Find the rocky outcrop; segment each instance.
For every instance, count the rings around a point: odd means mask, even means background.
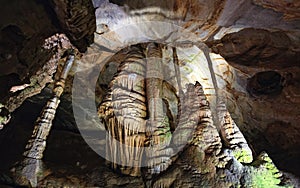
[[[253,0],[254,3],[263,7],[272,9],[276,11],[284,14],[284,18],[287,19],[299,19],[300,17],[299,9],[300,7],[300,3],[296,1],[287,1],[269,0]]]
[[[96,29],[96,21],[92,1],[88,0],[89,1],[83,0],[78,1],[66,0],[50,0],[49,3],[55,13],[57,17],[56,18],[59,22],[63,32],[65,33],[72,42],[73,45],[77,47],[80,52],[85,52],[88,46],[93,43],[94,37],[94,33]]]
[[[273,32],[265,30],[248,28],[249,29],[244,29],[238,32],[225,35],[221,40],[216,40],[208,44],[212,51],[221,55],[230,63],[235,64],[254,67],[274,68],[284,68],[292,66],[299,66],[299,57],[300,59],[299,45],[295,45],[288,36],[288,35],[283,32],[277,31],[278,32]]]
[[[51,54],[53,53],[52,57],[38,70],[31,76],[29,80],[29,84],[18,92],[14,94],[5,100],[5,104],[10,112],[12,112],[22,104],[26,98],[28,98],[41,92],[42,89],[49,83],[53,82],[53,77],[57,70],[58,64],[62,55],[64,54],[67,49],[72,48],[72,45],[66,36],[62,34],[57,34],[53,36],[46,39],[44,44],[40,47],[46,51]]]
[[[58,61],[68,47],[69,39],[63,34],[56,34],[54,33],[65,32],[74,45],[82,52],[86,51],[87,46],[93,42],[93,33],[95,30],[95,20],[94,9],[91,1],[84,1],[78,4],[65,2],[64,6],[55,6],[54,0],[51,8],[48,4],[51,2],[31,0],[27,2],[10,1],[1,7],[1,11],[5,16],[1,16],[0,35],[0,40],[2,44],[0,49],[1,55],[0,59],[1,63],[0,67],[1,99],[2,104],[11,112],[20,106],[26,98],[40,93],[47,83],[53,82],[52,78],[57,68]],[[55,23],[60,20],[61,26]],[[11,9],[13,12],[6,12]],[[52,13],[56,11],[57,15]],[[81,14],[82,19],[79,19]]]
[[[73,101],[73,106],[80,108],[82,122],[76,124],[73,118],[71,99],[72,87],[76,89],[72,84],[78,80],[76,75],[66,80],[66,95],[63,96],[64,102],[58,110],[52,140],[50,135],[48,147],[45,152],[46,169],[36,184],[40,186],[57,186],[147,187],[269,187],[289,184],[265,153],[257,157],[257,154],[266,149],[275,163],[281,169],[299,172],[295,164],[299,163],[299,89],[299,17],[296,2],[287,2],[255,0],[247,0],[205,1],[201,0],[141,1],[94,0],[97,29],[95,34],[95,16],[91,1],[75,1],[63,0],[35,1],[31,0],[25,3],[14,1],[5,4],[3,12],[7,11],[9,5],[14,6],[22,16],[14,12],[13,19],[7,18],[1,30],[1,40],[8,48],[1,49],[0,81],[1,99],[0,126],[12,120],[0,133],[0,140],[9,140],[11,147],[5,146],[7,142],[1,142],[0,147],[13,155],[0,155],[1,165],[6,166],[17,160],[17,151],[22,154],[29,130],[25,130],[19,134],[11,125],[17,124],[19,129],[22,121],[16,123],[14,119],[29,113],[23,112],[18,115],[18,108],[24,101],[28,111],[39,113],[39,107],[49,93],[46,92],[54,85],[48,85],[41,95],[25,100],[27,98],[40,92],[47,84],[52,82],[56,70],[61,71],[60,57],[65,51],[64,42],[70,40],[82,53],[93,39],[93,44],[82,57],[76,61],[74,71],[79,72],[87,70],[85,79],[80,80],[79,92],[86,94]],[[107,158],[112,158],[108,169],[104,164],[104,160],[97,156],[90,157],[92,152],[79,136],[66,132],[57,133],[58,128],[83,134],[89,132],[90,140],[86,142],[96,147],[95,151],[107,152]],[[85,107],[100,103],[99,114],[106,126],[97,122],[98,116]],[[18,186],[6,175],[2,175],[0,181],[13,186]],[[30,161],[26,162],[39,170],[41,161]],[[141,60],[142,57],[162,57],[160,61]],[[105,128],[118,143],[105,138]],[[24,139],[23,146],[15,136],[10,136],[12,132]],[[156,75],[159,79],[148,78],[144,80],[142,75]],[[151,145],[159,146],[153,150],[146,151]],[[148,162],[140,162],[144,153]],[[52,35],[60,31],[67,35]],[[137,166],[125,166],[127,161]],[[95,81],[96,87],[88,88]],[[92,97],[96,92],[96,102]],[[30,118],[34,113],[22,118]],[[224,103],[218,102],[221,96]],[[156,46],[155,42],[165,44]],[[160,67],[152,66],[158,62]],[[13,113],[11,119],[8,110]],[[99,72],[97,66],[103,68]],[[13,152],[6,148],[14,148]],[[139,165],[147,165],[141,169]],[[109,58],[109,64],[104,63]],[[144,81],[136,82],[140,78]],[[26,15],[30,22],[26,21]]]
[[[42,5],[31,0],[26,2],[14,1],[5,2],[1,8],[0,40],[2,44],[0,48],[1,58],[0,57],[1,65],[0,63],[1,100],[3,103],[9,94],[11,87],[25,84],[29,84],[29,78],[49,60],[52,55],[51,51],[46,50],[42,47],[44,40],[59,31],[52,23],[47,13]]]

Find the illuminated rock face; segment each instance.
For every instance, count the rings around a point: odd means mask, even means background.
[[[133,176],[140,176],[142,167],[147,169],[146,173],[153,174],[159,174],[170,166],[184,149],[192,147],[197,148],[197,151],[205,155],[211,155],[215,159],[214,166],[225,165],[229,159],[220,154],[222,149],[227,148],[231,151],[238,161],[245,163],[251,163],[253,159],[252,152],[242,134],[230,116],[224,103],[218,104],[216,121],[214,121],[210,107],[204,92],[203,88],[199,82],[195,84],[187,84],[180,92],[181,84],[180,80],[187,82],[190,77],[181,73],[176,71],[177,69],[175,60],[179,60],[173,49],[173,61],[168,62],[170,66],[164,62],[163,47],[166,51],[168,47],[161,44],[151,43],[145,43],[132,46],[120,52],[125,58],[119,65],[114,77],[110,82],[108,92],[99,107],[98,114],[103,121],[108,134],[106,141],[106,158],[114,170]],[[222,147],[221,138],[227,144]],[[220,162],[218,157],[219,153],[221,157]],[[199,163],[204,159],[199,159]],[[204,169],[198,167],[200,171]]]
[[[282,31],[278,31],[274,32],[262,29],[247,28],[235,33],[232,33],[224,36],[221,40],[217,40],[213,41],[210,45],[212,51],[219,54],[234,65],[235,64],[246,66],[256,67],[273,68],[286,68],[290,66],[299,66],[297,60],[300,56],[297,45],[295,45],[295,41],[292,41],[288,35]]]
[[[223,187],[238,186],[272,186],[278,184],[282,176],[273,164],[269,157],[265,154],[254,162],[255,166],[249,165],[253,160],[253,154],[242,133],[232,119],[224,103],[220,102],[217,107],[217,118],[213,118],[211,109],[203,88],[199,82],[187,84],[181,93],[178,89],[181,84],[177,82],[175,67],[164,65],[162,49],[166,50],[166,46],[161,47],[154,43],[144,43],[128,47],[128,48],[119,52],[116,57],[123,55],[125,58],[119,63],[114,77],[110,82],[108,92],[99,107],[98,112],[109,134],[106,140],[106,157],[112,169],[126,175],[135,176],[143,176],[143,181],[147,187],[155,187],[186,186],[190,187],[217,186]],[[152,63],[161,63],[160,69],[153,69]],[[169,71],[169,75],[160,74],[166,69]],[[180,74],[183,81],[190,78]],[[176,55],[174,55],[171,64],[176,62]],[[162,79],[173,78],[168,82]],[[169,84],[176,81],[175,87]],[[240,179],[246,180],[241,184]],[[115,60],[113,57],[108,63]],[[263,181],[265,177],[269,181]],[[175,104],[173,95],[176,99]]]
[[[300,3],[296,1],[289,1],[271,0],[253,0],[254,3],[263,7],[272,9],[278,12],[280,12],[284,14],[284,19],[290,20],[295,19],[299,19],[300,15],[299,11],[300,5]]]
[[[146,98],[144,78],[146,71],[146,65],[144,61],[145,56],[141,48],[134,45],[126,55],[126,59],[119,66],[117,74],[111,82],[109,92],[103,101],[98,111],[100,118],[104,119],[106,128],[111,137],[107,137],[106,150],[107,159],[111,162],[111,166],[116,170],[118,170],[125,174],[136,175],[140,175],[139,167],[142,166],[141,164],[144,146],[146,137],[145,133],[146,129],[146,123],[145,119],[147,115]]]
[[[96,104],[101,103],[98,113],[107,125],[99,131],[108,130],[111,136],[125,145],[145,149],[122,148],[120,144],[102,138],[93,142],[100,143],[98,148],[107,152],[107,158],[111,158],[110,168],[96,162],[83,173],[77,174],[79,168],[83,170],[89,161],[102,161],[98,158],[89,159],[86,155],[87,147],[79,136],[66,132],[58,133],[54,131],[46,157],[64,158],[60,153],[69,156],[64,164],[70,164],[69,168],[59,167],[51,169],[55,172],[39,182],[40,187],[51,186],[57,187],[68,186],[98,186],[103,187],[112,186],[144,187],[145,184],[154,187],[233,187],[243,186],[270,187],[279,184],[281,176],[266,154],[261,155],[256,162],[249,164],[261,150],[267,149],[272,159],[283,169],[299,173],[297,166],[299,162],[299,136],[300,72],[298,64],[299,60],[299,24],[298,3],[294,1],[258,0],[221,0],[173,0],[169,1],[147,0],[94,0],[95,11],[90,1],[50,0],[46,2],[29,0],[25,2],[12,0],[0,8],[5,14],[5,23],[1,26],[0,69],[1,101],[5,106],[0,113],[0,124],[15,123],[6,110],[13,111],[19,107],[25,99],[40,92],[44,87],[51,88],[54,72],[60,69],[58,54],[62,55],[60,45],[66,40],[65,35],[55,34],[50,41],[55,46],[52,50],[42,47],[45,39],[57,32],[63,32],[81,52],[87,51],[79,59],[74,70],[79,72],[102,63],[103,59],[129,46],[128,57],[116,56],[111,65],[116,67],[117,71],[103,70],[104,87],[97,86]],[[178,59],[177,64],[171,47],[161,49],[163,73],[154,68],[150,68],[161,79],[165,79],[167,83],[152,79],[135,82],[139,77],[131,74],[139,72],[143,79],[147,74],[147,61],[139,58],[152,57],[147,51],[148,41],[154,41],[158,44],[175,42]],[[73,79],[67,80],[64,102],[58,110],[56,123],[53,128],[78,131],[73,118],[70,95]],[[178,34],[168,27],[169,22],[192,32],[194,36],[180,31],[182,38],[171,37],[175,41],[165,40],[168,33]],[[160,33],[150,25],[132,28],[126,26],[146,21],[161,21]],[[40,104],[48,93],[43,93],[30,99],[31,103]],[[86,110],[83,120],[90,124],[98,125]],[[217,90],[211,78],[214,73],[222,101],[216,101]],[[0,138],[11,138],[10,134],[5,125]],[[151,144],[162,144],[151,152],[146,150]],[[98,77],[90,74],[87,80],[81,80],[83,84]],[[51,154],[52,149],[62,145],[67,147]],[[139,168],[140,164],[145,164],[148,168],[145,172]],[[127,177],[111,171],[110,169],[133,176]],[[5,165],[5,156],[1,155],[1,164]],[[72,147],[77,144],[86,148],[80,149]],[[210,69],[209,57],[212,61],[213,73]],[[135,91],[140,95],[133,95],[128,89]],[[0,142],[2,148],[9,142]],[[89,131],[97,134],[93,126]],[[0,176],[0,182],[8,178]],[[146,86],[157,85],[159,89]],[[129,161],[131,166],[123,166]],[[122,32],[118,32],[118,28],[123,28]],[[37,110],[30,107],[25,110]],[[143,154],[147,162],[143,163]],[[177,70],[172,65],[178,64]],[[85,156],[78,160],[77,156]],[[86,46],[93,42],[90,48]],[[181,151],[177,149],[184,145]]]

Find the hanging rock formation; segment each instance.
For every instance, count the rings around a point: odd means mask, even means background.
[[[146,102],[144,76],[146,72],[146,66],[144,62],[144,55],[142,49],[137,46],[132,46],[126,55],[126,59],[119,66],[117,75],[115,76],[110,85],[110,91],[104,99],[99,108],[99,116],[104,119],[105,126],[109,134],[106,144],[106,149],[107,159],[112,162],[111,165],[114,169],[125,174],[136,175],[140,175],[140,171],[139,167],[142,166],[142,159],[144,143],[146,138],[145,132],[146,130],[146,123],[145,119],[147,114],[147,108],[145,105]]]
[[[108,94],[100,105],[98,112],[106,127],[108,134],[106,141],[106,158],[113,170],[132,176],[143,176],[146,187],[170,187],[170,185],[195,187],[208,186],[212,187],[217,186],[225,187],[236,186],[250,186],[258,184],[257,166],[249,165],[253,160],[253,154],[244,137],[230,115],[224,103],[220,102],[217,107],[218,116],[215,122],[208,102],[200,83],[186,85],[186,90],[177,105],[178,116],[174,117],[165,112],[170,111],[167,100],[163,101],[165,91],[163,85],[163,65],[158,69],[152,69],[152,62],[160,63],[163,58],[159,44],[150,43],[131,46],[126,52],[124,61],[120,63],[117,71],[109,86]],[[260,174],[265,178],[269,175],[275,180],[270,185],[280,184],[282,176],[277,175],[277,172],[273,165],[274,174],[263,167],[266,174]],[[173,131],[168,120],[173,118],[175,123]],[[225,179],[217,179],[222,173]],[[174,94],[180,94],[175,89]],[[258,161],[252,164],[260,164]],[[241,182],[246,178],[247,182]],[[141,170],[146,167],[146,171]]]
[[[299,106],[300,102],[299,33],[299,3],[295,1],[257,0],[210,0],[172,0],[163,2],[158,0],[93,0],[94,8],[91,0],[50,0],[46,1],[34,0],[20,1],[12,0],[1,4],[0,45],[0,127],[4,125],[0,132],[0,186],[16,187],[22,184],[29,186],[29,182],[21,183],[15,180],[14,169],[9,170],[20,158],[33,129],[34,122],[53,87],[53,82],[62,68],[59,57],[64,55],[67,40],[82,52],[76,62],[71,76],[66,81],[66,91],[62,98],[44,156],[46,166],[41,177],[35,184],[39,187],[226,187],[267,187],[290,186],[292,182],[297,188],[297,178],[289,173],[300,174],[298,166],[300,157]],[[73,96],[74,81],[78,81],[82,95],[77,98]],[[74,119],[74,106],[80,108],[80,123]],[[44,167],[36,160],[26,162],[34,167]],[[85,79],[77,80],[77,73],[86,73]],[[149,61],[145,58],[161,57],[161,61]],[[219,94],[224,103],[218,103],[215,97]],[[87,105],[93,106],[95,111],[88,109]],[[107,155],[98,157],[99,151]],[[258,155],[264,149],[269,152]],[[99,123],[98,114],[104,124]],[[91,137],[86,140],[85,134]],[[98,71],[97,66],[103,67]]]

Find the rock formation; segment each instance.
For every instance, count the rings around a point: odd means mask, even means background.
[[[52,125],[52,123],[55,117],[56,111],[60,102],[60,98],[63,92],[65,85],[65,81],[70,70],[73,64],[75,57],[75,53],[73,49],[70,49],[71,51],[64,67],[59,78],[55,83],[53,90],[53,96],[49,99],[35,123],[34,129],[32,135],[25,148],[25,152],[23,154],[24,158],[25,159],[15,166],[15,170],[16,182],[19,184],[27,184],[27,183],[31,186],[36,187],[38,182],[44,174],[43,166],[43,162],[42,160],[44,151],[46,147],[47,142],[47,138],[50,132]]]
[[[142,164],[143,147],[145,143],[146,135],[145,136],[146,126],[146,120],[145,122],[147,108],[145,105],[146,101],[145,90],[144,91],[145,85],[143,77],[146,72],[146,67],[144,61],[144,55],[141,49],[137,46],[130,49],[126,56],[125,61],[120,64],[117,74],[110,84],[110,90],[99,108],[99,116],[104,119],[106,128],[109,134],[108,135],[106,148],[107,152],[106,153],[108,161],[111,161],[111,166],[116,170],[125,174],[136,175],[140,174],[139,168]],[[122,167],[117,167],[119,163]]]
[[[49,187],[254,187],[299,187],[299,150],[300,146],[299,111],[300,96],[299,57],[299,3],[295,1],[257,0],[226,1],[174,0],[164,2],[155,0],[82,0],[78,1],[64,0],[29,0],[25,2],[12,0],[1,4],[0,51],[0,151],[6,151],[0,154],[0,184],[7,187],[26,186]],[[31,137],[35,121],[55,86],[53,81],[59,78],[68,48],[76,48],[79,52],[69,76],[65,81],[65,90],[53,121],[53,129],[47,139],[47,148],[43,146],[43,166],[40,159],[42,155],[36,151],[31,152],[38,160],[24,160],[31,169],[40,170],[40,179],[33,181],[30,177],[20,180],[16,174],[22,167],[16,168],[15,163],[23,161],[24,147]]]

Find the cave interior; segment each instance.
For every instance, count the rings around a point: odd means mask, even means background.
[[[153,0],[0,0],[0,154],[0,187],[194,187],[300,187],[300,0],[209,0],[171,0],[167,1]]]

